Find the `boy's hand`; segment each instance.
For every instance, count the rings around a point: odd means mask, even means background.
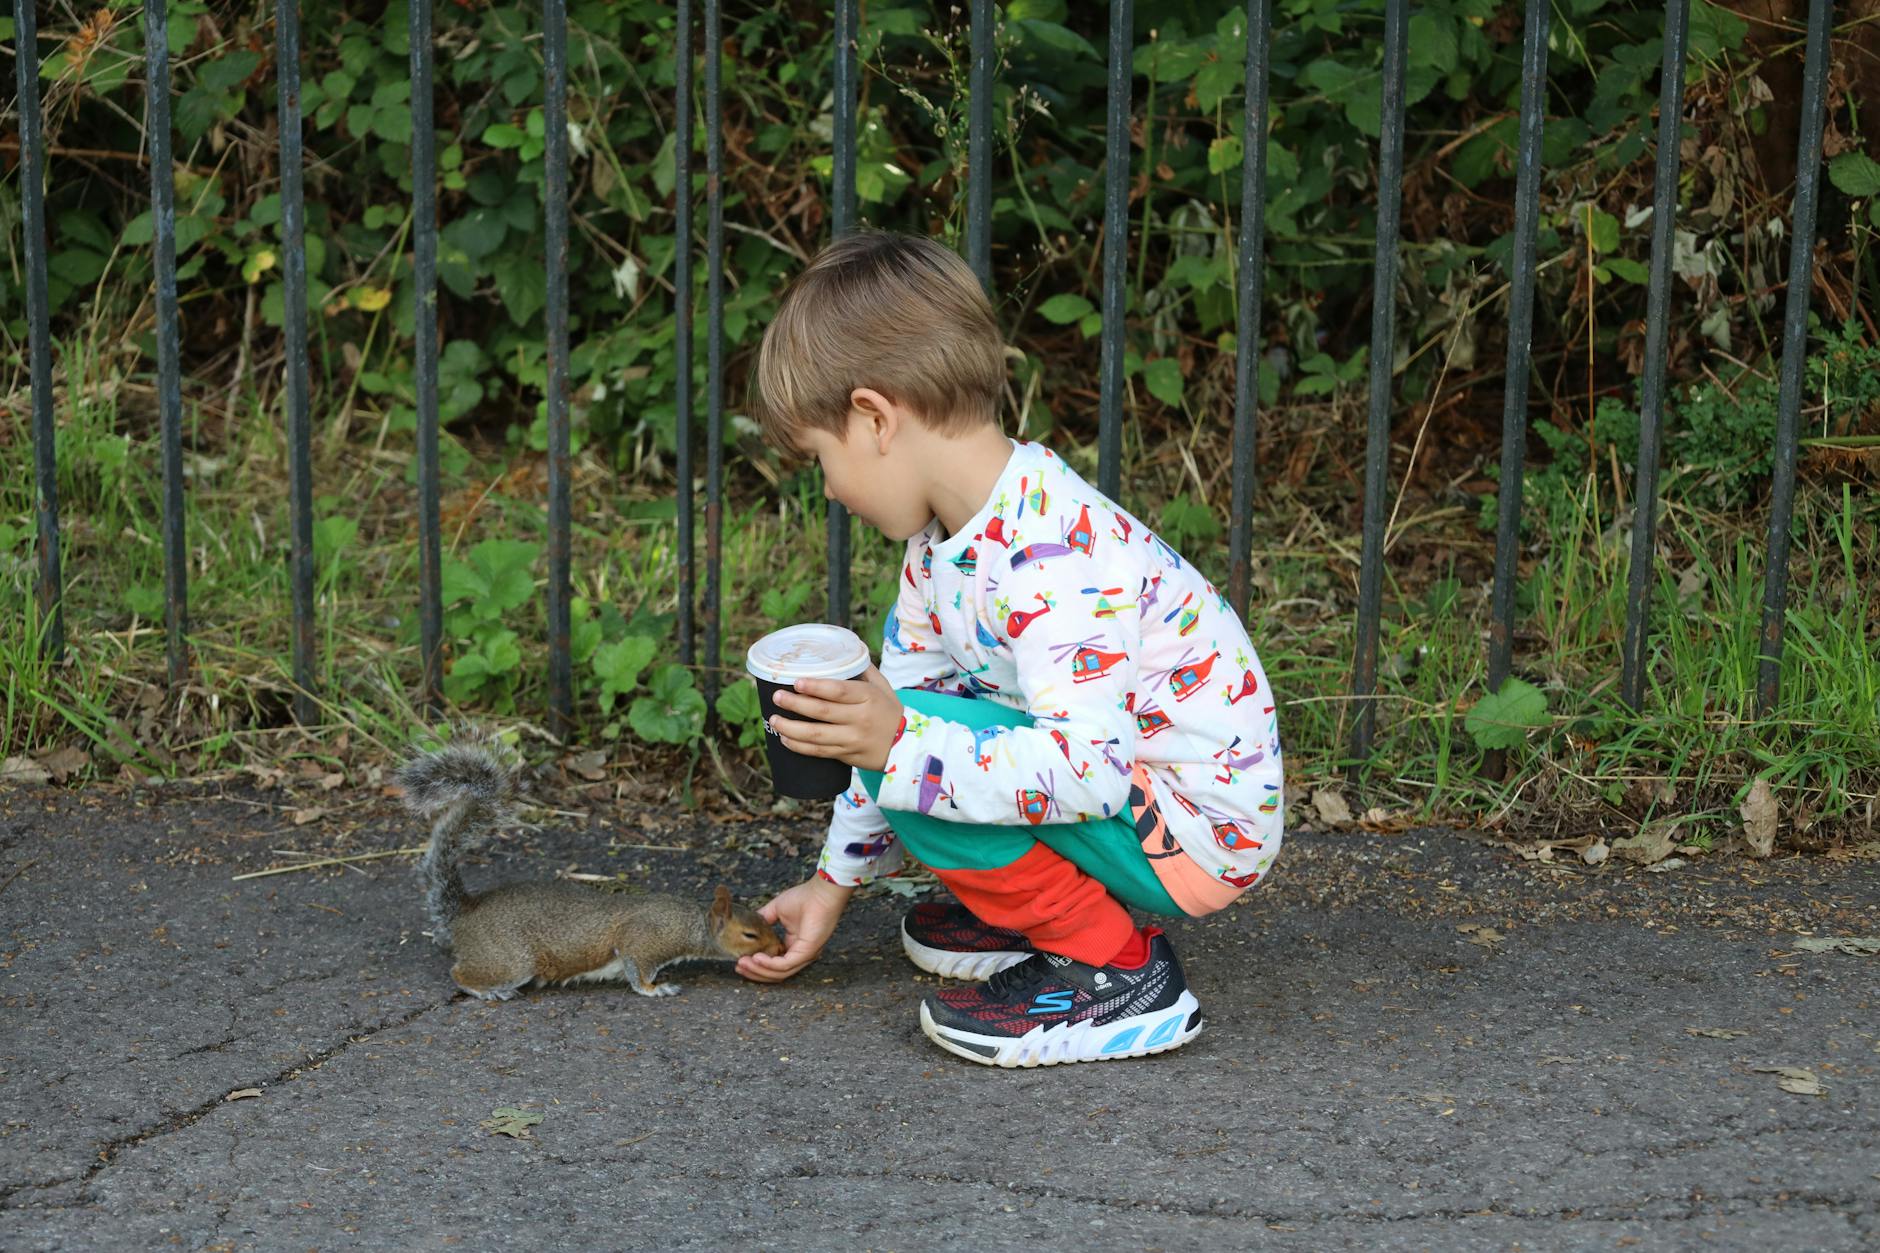
[[[885,769],[889,753],[902,725],[904,710],[891,685],[873,664],[860,677],[852,680],[798,679],[794,690],[779,690],[774,698],[778,707],[817,721],[807,722],[775,715],[769,723],[787,748],[802,755],[833,758],[855,767],[878,772]]]
[[[779,982],[792,976],[817,958],[830,937],[854,889],[840,886],[821,878],[814,878],[781,892],[758,911],[767,922],[783,924],[788,940],[788,948],[780,957],[756,952],[740,958],[736,967],[739,974],[754,981]]]

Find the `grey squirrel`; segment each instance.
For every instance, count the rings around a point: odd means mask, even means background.
[[[431,822],[431,837],[419,864],[434,940],[456,957],[450,976],[466,992],[485,1000],[507,1000],[525,985],[624,980],[643,996],[678,994],[679,984],[654,982],[660,970],[672,962],[693,958],[734,960],[749,953],[781,954],[785,948],[772,925],[747,906],[734,904],[726,887],[720,884],[709,907],[671,895],[618,896],[564,881],[513,883],[475,894],[465,890],[458,865],[465,844],[483,837],[510,817],[516,772],[504,752],[490,742],[470,740],[414,756],[397,773],[406,806]]]

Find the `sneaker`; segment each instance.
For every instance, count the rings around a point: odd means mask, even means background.
[[[938,991],[923,1000],[919,1014],[923,1033],[943,1048],[975,1062],[1007,1068],[1136,1057],[1176,1049],[1197,1036],[1205,1023],[1166,935],[1150,927],[1150,957],[1140,968],[1096,967],[1051,953],[1038,953],[973,987]]]
[[[947,978],[982,980],[1033,955],[1036,951],[1023,933],[986,924],[956,901],[922,903],[914,907],[901,921],[904,952],[919,969]]]

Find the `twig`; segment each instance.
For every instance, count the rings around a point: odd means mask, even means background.
[[[4,883],[0,883],[0,892],[4,892],[7,887],[16,879],[39,860],[39,858],[33,858],[20,866],[14,872]]]
[[[232,876],[231,881],[245,880],[367,860],[396,856],[418,855],[424,851],[423,847],[411,847],[340,857],[323,859],[289,866],[272,868],[261,871]]]

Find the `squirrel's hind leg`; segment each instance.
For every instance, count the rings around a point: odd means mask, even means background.
[[[499,1001],[511,999],[519,989],[528,984],[534,977],[532,970],[497,969],[487,966],[477,966],[460,961],[452,968],[451,977],[460,989],[482,1000]]]

